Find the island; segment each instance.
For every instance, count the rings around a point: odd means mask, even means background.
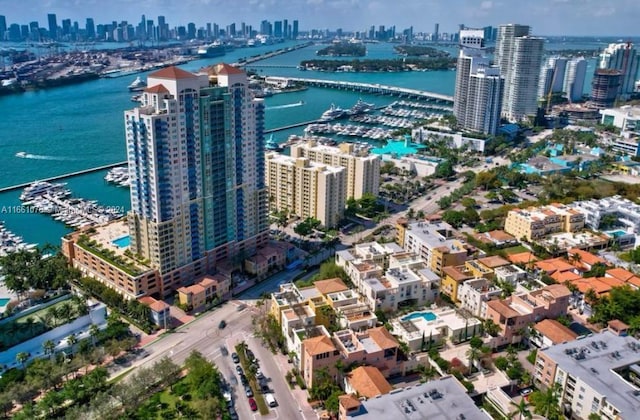
[[[364,44],[360,43],[341,42],[339,43],[334,43],[328,46],[317,51],[315,55],[322,56],[341,56],[339,57],[348,56],[360,57],[366,55],[366,48]]]
[[[423,57],[438,58],[447,57],[450,55],[448,52],[444,51],[431,47],[427,46],[413,45],[397,45],[393,48],[397,53],[404,56],[415,57]]]
[[[424,59],[415,58],[391,59],[349,60],[351,61],[340,60],[325,60],[321,59],[305,60],[301,62],[299,68],[303,70],[310,70],[334,72],[389,72],[412,71],[443,70],[447,70],[455,68],[456,60],[448,57]]]

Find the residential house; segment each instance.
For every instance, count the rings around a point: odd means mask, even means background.
[[[157,300],[150,296],[145,296],[137,300],[141,303],[150,308],[150,315],[152,320],[154,324],[162,328],[166,328],[170,323],[171,316],[170,313],[170,305],[161,300]]]
[[[379,369],[373,366],[360,366],[350,372],[345,378],[345,384],[344,389],[347,394],[355,394],[361,397],[368,398],[374,398],[381,395],[387,394],[394,389],[393,388],[381,373]]]
[[[545,319],[535,324],[532,328],[533,330],[529,337],[529,342],[540,348],[546,348],[555,345],[575,340],[579,335],[556,320],[550,319]]]
[[[457,296],[460,308],[467,310],[473,315],[484,319],[486,317],[487,301],[488,301],[494,298],[499,298],[502,293],[502,289],[493,285],[493,283],[486,279],[481,277],[467,280],[462,283],[458,288]]]

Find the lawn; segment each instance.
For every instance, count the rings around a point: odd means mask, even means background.
[[[529,249],[522,245],[517,245],[519,246],[508,247],[510,248],[505,248],[503,251],[508,255],[526,252],[530,251],[529,250]]]

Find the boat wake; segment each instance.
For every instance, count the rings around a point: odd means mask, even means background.
[[[64,161],[73,160],[73,158],[64,157],[60,157],[44,155],[32,154],[24,152],[19,152],[15,154],[16,157],[26,159],[45,160],[60,161]]]
[[[302,106],[304,105],[304,102],[303,101],[299,101],[299,102],[288,104],[266,107],[266,110],[283,109]]]

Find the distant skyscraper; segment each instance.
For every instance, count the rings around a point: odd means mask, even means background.
[[[55,14],[48,14],[48,25],[49,31],[48,29],[49,38],[53,40],[57,40],[58,35],[57,32],[57,18]]]
[[[483,40],[484,30],[461,30],[459,36],[461,49],[458,57],[454,101],[454,114],[460,127],[464,129],[489,134],[495,134],[499,126],[500,116],[504,86],[504,80],[500,75],[499,68],[490,68],[490,60],[485,53]]]
[[[297,39],[299,34],[299,24],[298,20],[293,20],[292,34],[292,38],[295,39]]]
[[[502,113],[504,117],[513,122],[523,121],[528,116],[535,115],[537,111],[537,97],[544,40],[540,38],[529,36],[530,27],[525,25],[509,24],[499,26],[495,54],[495,60],[505,81],[505,85],[502,106]]]
[[[277,38],[282,38],[283,34],[282,27],[282,21],[275,21],[274,23],[274,27],[273,36]]]
[[[289,28],[289,24],[287,19],[284,19],[283,22],[283,36],[285,39],[289,39],[290,37]]]
[[[2,15],[0,15],[0,41],[1,41],[5,40],[6,36],[7,29],[6,17]]]
[[[580,57],[571,59],[567,64],[563,86],[563,90],[566,94],[569,101],[574,102],[582,99],[584,92],[584,85],[586,74],[587,62],[584,58]]]
[[[634,92],[634,87],[635,83],[638,78],[638,74],[640,67],[640,55],[637,54],[637,50],[631,42],[624,43],[610,44],[600,55],[599,68],[605,69],[620,70],[622,79],[619,92],[621,99],[625,100],[629,98],[630,94]]]
[[[435,23],[434,32],[432,35],[432,41],[437,42],[439,39],[439,23]]]
[[[563,92],[565,75],[566,71],[567,59],[560,57],[550,57],[545,64],[541,67],[538,89],[538,97],[546,100],[546,99],[550,93],[558,93]]]
[[[249,89],[246,73],[223,63],[212,69],[210,75],[190,73],[175,67],[165,68],[149,75],[141,106],[125,113],[125,125],[131,188],[131,210],[128,216],[132,251],[149,260],[152,267],[159,270],[162,281],[161,292],[165,297],[182,284],[213,270],[220,260],[237,256],[251,256],[259,246],[266,243],[268,231],[264,146],[264,106],[262,100],[254,99]],[[210,80],[218,84],[210,87]]]
[[[87,18],[85,27],[86,35],[87,39],[95,39],[96,35],[96,30],[93,18]]]

